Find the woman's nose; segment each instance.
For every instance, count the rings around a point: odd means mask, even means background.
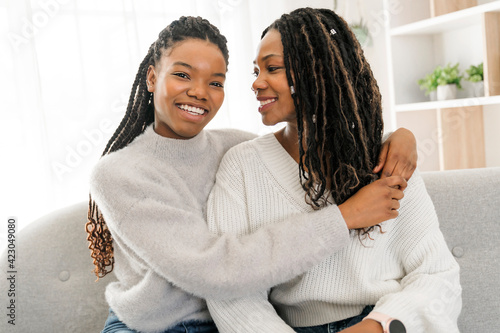
[[[263,90],[267,88],[268,86],[266,81],[259,76],[258,76],[253,83],[251,88],[254,93],[257,94],[259,90]]]
[[[187,90],[187,94],[189,97],[193,97],[200,100],[206,100],[207,98],[207,90],[203,87],[200,85],[194,85],[189,89]]]

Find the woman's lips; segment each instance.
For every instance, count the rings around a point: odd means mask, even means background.
[[[260,101],[259,112],[261,112],[271,107],[277,100],[277,98],[275,97],[259,97],[258,100]]]

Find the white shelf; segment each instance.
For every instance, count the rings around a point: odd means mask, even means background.
[[[492,12],[500,12],[500,1],[495,1],[489,3],[442,15],[397,27],[390,30],[391,36],[413,35],[436,34],[451,30],[458,29],[468,26],[479,24],[481,24],[482,16],[483,13]]]
[[[492,96],[490,97],[482,97],[466,98],[450,100],[440,101],[435,101],[416,103],[404,104],[396,105],[395,108],[396,112],[404,112],[446,108],[465,107],[484,105],[500,104],[500,96]]]

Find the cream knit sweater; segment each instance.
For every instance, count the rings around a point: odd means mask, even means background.
[[[290,218],[282,224],[274,224],[253,234],[239,238],[233,235],[219,237],[208,230],[205,215],[206,202],[215,179],[215,174],[222,157],[231,146],[256,136],[233,130],[203,131],[191,140],[179,140],[162,137],[151,126],[128,146],[101,158],[91,176],[91,193],[103,215],[114,239],[115,274],[119,281],[108,284],[106,298],[111,308],[128,327],[143,332],[161,332],[182,321],[210,319],[204,298],[224,299],[249,295],[299,275],[349,243],[349,232],[337,207],[329,207],[318,212],[303,214],[289,214]],[[297,244],[301,244],[301,254],[293,253]]]
[[[409,181],[398,218],[382,223],[383,233],[376,231],[371,234],[372,238],[360,240],[355,232],[351,232],[350,245],[328,258],[305,274],[269,290],[258,293],[250,297],[225,301],[207,300],[211,314],[221,332],[294,332],[289,326],[299,327],[320,325],[358,315],[366,305],[376,305],[374,310],[402,320],[406,326],[409,333],[458,332],[457,320],[461,307],[461,288],[459,282],[459,267],[449,251],[440,231],[435,211],[422,179],[417,170]],[[282,147],[272,133],[237,146],[230,150],[222,160],[208,205],[208,220],[210,229],[222,234],[227,233],[239,235],[247,234],[272,223],[279,223],[291,215],[313,210],[305,201],[305,193],[299,182],[297,164]],[[293,253],[300,256],[304,244],[297,242]]]

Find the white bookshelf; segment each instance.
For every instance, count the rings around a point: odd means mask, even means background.
[[[393,28],[390,31],[391,36],[415,35],[432,34],[436,34],[469,26],[480,25],[482,21],[483,14],[489,12],[500,12],[500,1],[495,1],[493,2],[480,5],[454,12],[430,18]]]
[[[476,97],[457,99],[442,101],[433,101],[416,103],[402,104],[395,106],[395,112],[404,112],[424,110],[429,110],[447,108],[459,108],[475,106],[500,105],[500,96],[493,96],[489,97]],[[499,125],[499,131],[500,129],[500,123]]]
[[[492,147],[497,145],[484,140],[500,140],[500,133],[484,133],[484,123],[490,132],[489,119],[497,121],[500,110],[500,0],[476,3],[476,0],[400,0],[398,10],[393,10],[386,27],[389,91],[392,117],[397,126],[405,126],[414,131],[419,142],[428,143],[431,137],[437,148],[427,153],[426,162],[432,166],[423,169],[438,170],[491,166],[486,163],[488,153],[500,155],[500,150],[485,151],[485,146]],[[484,64],[485,90],[485,97],[469,97],[467,90],[460,91],[457,99],[444,101],[430,101],[418,87],[417,81],[439,65],[454,64],[458,62],[462,71],[471,65]],[[385,0],[385,9],[391,9],[391,0]],[[430,17],[434,13],[442,13],[440,16]],[[464,88],[469,83],[463,80]]]

